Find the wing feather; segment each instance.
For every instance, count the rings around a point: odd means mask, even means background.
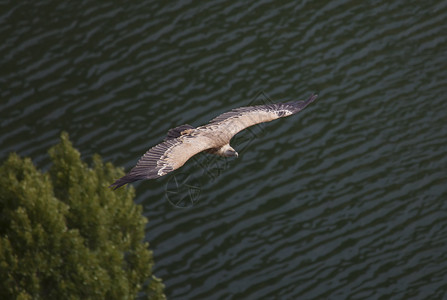
[[[183,166],[184,163],[196,154],[205,150],[216,146],[216,142],[206,134],[205,135],[199,130],[194,130],[191,134],[181,136],[177,138],[171,138],[149,149],[140,159],[134,168],[131,169],[128,174],[117,180],[111,185],[114,189],[131,182],[144,179],[152,179],[157,178]]]
[[[220,136],[224,136],[229,140],[237,133],[246,128],[260,123],[267,122],[283,117],[289,116],[297,113],[303,109],[317,98],[317,95],[313,94],[305,101],[297,101],[285,103],[280,103],[247,107],[237,108],[222,114],[213,119],[206,125],[197,128],[210,128],[214,127],[216,131],[220,131]]]

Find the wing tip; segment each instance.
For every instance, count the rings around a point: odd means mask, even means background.
[[[305,101],[306,105],[311,103],[315,101],[318,97],[319,96],[318,93],[312,93],[309,98]]]
[[[131,183],[135,181],[147,179],[155,179],[164,175],[172,170],[172,167],[171,170],[161,175],[158,174],[158,170],[152,170],[143,174],[135,173],[130,172],[124,176],[118,179],[112,184],[108,187],[110,188],[114,190],[115,190],[126,184]]]
[[[110,188],[114,190],[115,190],[122,186],[131,182],[136,181],[134,180],[128,180],[127,175],[117,180],[112,184],[108,187]]]
[[[318,94],[316,93],[312,93],[307,100],[299,102],[298,108],[298,112],[299,111],[303,109],[309,105],[309,104],[313,102],[318,98]]]
[[[307,100],[302,101],[295,101],[286,103],[284,104],[290,105],[290,109],[293,115],[299,112],[305,108],[311,103],[315,101],[318,97],[318,94],[316,93],[312,93]]]
[[[115,190],[124,185],[132,182],[140,180],[145,179],[140,176],[136,176],[130,173],[118,179],[112,184],[108,187],[114,190]]]

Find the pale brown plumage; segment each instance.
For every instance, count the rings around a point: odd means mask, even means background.
[[[237,108],[222,114],[211,120],[208,124],[195,128],[190,125],[183,125],[169,130],[168,134],[164,141],[148,150],[140,159],[135,167],[127,174],[113,183],[110,187],[118,188],[123,185],[137,180],[157,178],[183,166],[185,162],[195,155],[203,151],[222,156],[238,156],[237,152],[229,145],[231,138],[236,134],[242,130],[253,125],[274,120],[279,118],[288,116],[299,112],[316,99],[318,95],[312,95],[305,101],[299,101]]]

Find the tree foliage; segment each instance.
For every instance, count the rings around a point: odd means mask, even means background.
[[[0,299],[133,299],[144,294],[150,299],[165,299],[162,282],[152,275],[153,257],[147,243],[143,242],[145,225],[147,221],[141,214],[141,207],[133,203],[134,189],[130,188],[113,191],[107,187],[113,180],[122,176],[124,172],[109,163],[104,164],[99,156],[94,156],[92,167],[81,161],[80,154],[72,145],[66,133],[62,133],[60,143],[50,149],[49,153],[53,163],[48,172],[43,173],[37,170],[29,158],[22,158],[12,153],[0,168]]]

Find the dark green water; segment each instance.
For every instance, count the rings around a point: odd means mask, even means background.
[[[204,154],[196,157],[171,176],[135,184],[139,201],[150,221],[146,234],[156,257],[155,273],[165,281],[168,298],[176,299],[444,299],[447,293],[447,19],[447,1],[333,1],[245,2],[213,1],[198,3],[185,1],[162,4],[158,1],[135,1],[120,5],[91,1],[65,2],[51,1],[9,1],[0,4],[0,159],[4,160],[11,151],[30,157],[43,170],[50,163],[45,151],[56,142],[61,129],[68,131],[73,142],[87,160],[96,152],[106,160],[130,169],[147,149],[163,139],[168,129],[186,123],[197,126],[230,109],[255,103],[276,102],[304,99],[317,90],[321,97],[298,115],[272,122],[238,134],[232,144],[240,154],[238,159],[212,159]],[[187,208],[175,208],[168,199],[191,200],[193,204],[182,202]]]

